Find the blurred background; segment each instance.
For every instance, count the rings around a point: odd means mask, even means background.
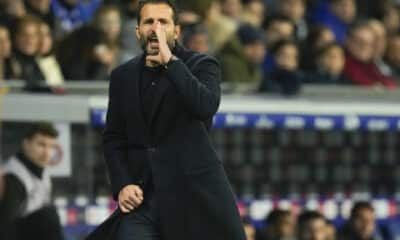
[[[223,73],[222,89],[223,95],[219,112],[215,117],[211,138],[224,165],[236,196],[249,240],[281,239],[338,239],[342,228],[361,215],[352,211],[356,203],[361,203],[361,209],[372,210],[371,229],[356,228],[352,230],[363,232],[366,237],[351,237],[346,239],[400,239],[400,90],[400,0],[390,0],[177,0],[180,21],[183,30],[180,41],[185,47],[215,56],[219,60]],[[0,0],[0,161],[4,163],[20,149],[23,136],[28,124],[37,121],[47,121],[53,123],[59,132],[58,141],[62,150],[51,170],[53,185],[52,201],[57,209],[67,240],[81,239],[108,216],[116,206],[111,197],[101,143],[101,137],[107,103],[108,75],[113,68],[139,54],[141,50],[134,32],[137,22],[137,0]],[[324,233],[314,238],[308,238],[304,232],[317,232],[315,225],[306,226],[310,219],[324,219]]]

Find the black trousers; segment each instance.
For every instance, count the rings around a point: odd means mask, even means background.
[[[138,208],[127,214],[122,218],[118,231],[117,236],[117,240],[162,240],[160,232],[160,220],[158,214],[157,205],[153,196],[153,187],[147,191],[145,191],[144,196],[144,202]]]

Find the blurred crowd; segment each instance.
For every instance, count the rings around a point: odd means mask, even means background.
[[[265,220],[264,227],[256,230],[249,220],[244,219],[245,232],[248,240],[336,240],[373,240],[392,239],[387,235],[387,231],[376,224],[375,217],[374,207],[368,202],[361,201],[355,203],[351,211],[349,218],[340,228],[336,228],[334,224],[329,221],[318,211],[306,210],[295,216],[295,214],[289,210],[276,209],[271,211]]]
[[[181,43],[186,47],[199,52],[213,55],[220,61],[223,73],[224,92],[245,93],[270,92],[288,95],[297,94],[303,84],[359,85],[382,89],[395,89],[400,79],[400,19],[399,2],[392,0],[373,1],[341,0],[187,0],[175,0],[180,10],[179,18],[182,28]],[[18,79],[26,82],[27,90],[62,91],[60,87],[65,81],[83,80],[90,81],[107,80],[110,70],[140,53],[141,49],[135,35],[138,0],[0,0],[0,79]]]

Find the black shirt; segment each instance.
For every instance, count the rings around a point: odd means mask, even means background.
[[[153,105],[153,102],[156,94],[156,90],[159,82],[163,76],[163,67],[150,67],[144,66],[140,80],[140,92],[142,108],[145,119],[148,123],[150,121],[151,113]]]

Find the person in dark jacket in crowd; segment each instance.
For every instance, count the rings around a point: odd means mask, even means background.
[[[209,133],[213,115],[217,112],[220,100],[220,87],[221,73],[218,62],[210,56],[196,53],[185,49],[177,43],[180,33],[175,7],[169,0],[149,0],[139,2],[137,34],[144,53],[113,70],[110,77],[109,102],[103,139],[105,156],[110,176],[113,197],[118,203],[119,209],[87,238],[95,240],[107,239],[120,240],[223,240],[244,240],[245,236],[243,227],[233,194],[221,162],[218,158],[209,138]]]
[[[274,67],[269,74],[266,74],[261,84],[260,91],[263,92],[270,92],[279,93],[285,95],[292,95],[298,93],[300,89],[302,82],[304,82],[306,77],[304,73],[299,70],[298,62],[299,56],[299,51],[296,42],[289,40],[281,40],[274,45],[271,49],[271,53],[273,57],[273,63]]]
[[[51,182],[47,167],[51,163],[54,151],[57,145],[57,140],[58,132],[50,123],[34,123],[28,130],[23,140],[21,151],[10,158],[4,165],[4,181],[5,187],[3,197],[0,201],[0,238],[10,240],[40,239],[43,240],[59,240],[63,239],[62,228],[56,210],[51,204]]]
[[[371,203],[362,201],[360,202],[356,202],[352,208],[350,217],[348,221],[344,226],[339,232],[338,240],[381,240],[383,239],[380,233],[376,223],[376,217],[374,209]]]
[[[328,238],[328,227],[326,218],[320,213],[316,211],[305,211],[299,215],[297,220],[298,226],[298,240],[327,240]]]
[[[306,82],[317,84],[349,84],[350,82],[343,74],[345,60],[345,56],[343,48],[339,44],[335,43],[330,43],[325,46],[319,49],[316,54],[316,72],[310,72]]]
[[[257,240],[295,240],[296,219],[290,210],[276,209],[270,212],[265,220],[264,227],[257,231]]]

